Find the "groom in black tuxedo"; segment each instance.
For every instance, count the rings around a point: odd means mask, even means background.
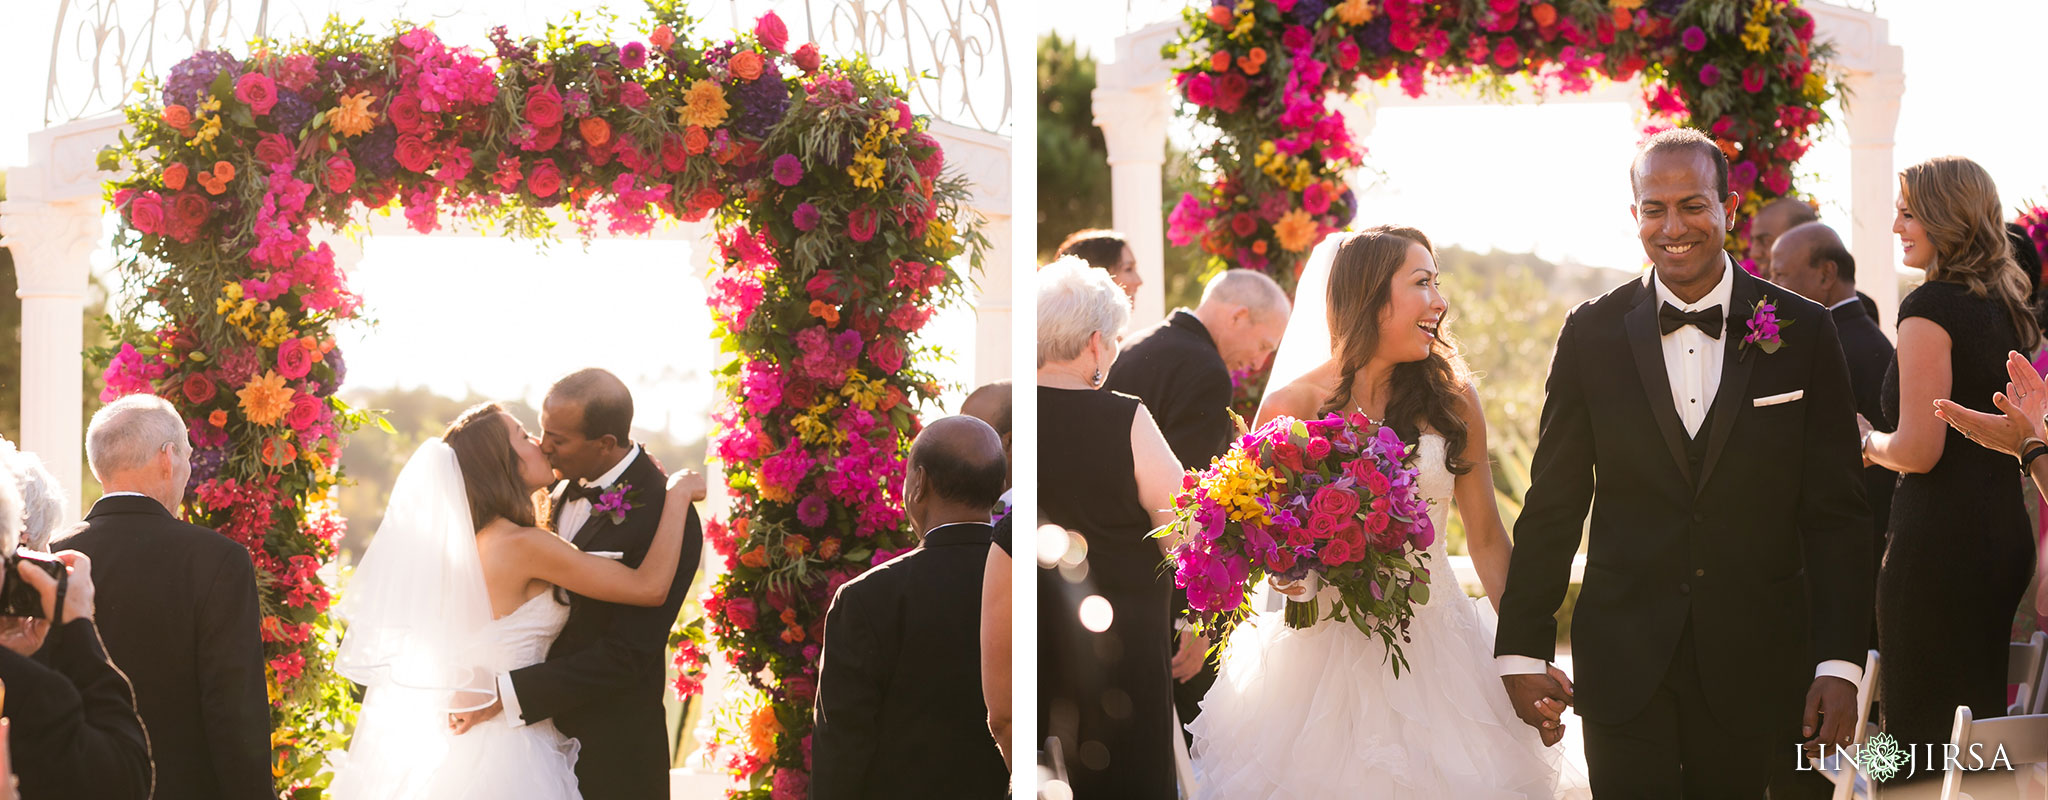
[[[1633,213],[1654,271],[1572,311],[1560,334],[1548,382],[1539,441],[1501,605],[1495,653],[1515,712],[1555,742],[1557,703],[1572,702],[1582,718],[1592,789],[1598,797],[1762,797],[1771,774],[1799,763],[1799,743],[1839,745],[1850,739],[1871,606],[1870,523],[1862,484],[1853,395],[1835,325],[1822,307],[1737,269],[1723,249],[1737,197],[1727,189],[1727,160],[1711,138],[1679,128],[1650,137],[1632,163]],[[1572,626],[1575,696],[1543,671],[1555,650],[1556,620],[1590,505],[1592,516],[1584,579]],[[1745,336],[1769,325],[1754,318],[1759,300],[1776,307],[1777,335],[1746,343]]]
[[[552,719],[561,732],[581,742],[576,771],[582,796],[594,800],[655,800],[668,798],[670,759],[662,700],[668,635],[700,563],[702,540],[701,525],[693,508],[688,517],[676,575],[664,603],[657,607],[626,606],[568,594],[571,616],[543,662],[499,676],[500,705],[462,722],[459,731],[502,710],[526,724]],[[543,451],[562,480],[551,492],[550,520],[554,529],[585,552],[619,559],[628,566],[637,566],[648,552],[664,507],[666,476],[654,460],[629,438],[634,405],[625,384],[607,371],[591,368],[572,373],[551,386],[542,408]],[[592,507],[597,495],[624,484],[631,507],[620,520]]]
[[[999,435],[975,417],[957,416],[936,420],[919,434],[911,448],[904,492],[905,513],[922,538],[918,548],[864,573],[840,587],[827,613],[816,701],[810,800],[928,798],[1000,800],[1004,796],[1008,772],[990,732],[981,683],[979,637],[982,581],[993,538],[989,514],[1003,490],[1007,464]]]

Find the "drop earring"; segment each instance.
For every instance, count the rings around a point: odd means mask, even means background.
[[[1090,384],[1092,388],[1099,388],[1103,380],[1103,376],[1101,371],[1099,368],[1093,371]]]

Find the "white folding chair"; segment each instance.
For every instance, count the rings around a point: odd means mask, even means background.
[[[2048,633],[2036,631],[2027,642],[2014,642],[2009,644],[2007,685],[2016,685],[2018,689],[2013,703],[2008,706],[2007,716],[2016,716],[2036,713],[2041,710],[2035,701],[2042,683],[2044,659],[2048,659]]]
[[[2043,797],[2040,779],[2044,765],[2048,765],[2048,714],[2022,715],[1975,721],[1968,706],[1958,706],[1951,742],[1956,748],[1958,760],[1966,769],[1947,771],[1941,786],[1940,800],[2012,800]],[[2002,747],[2003,763],[2009,763],[2013,770],[1990,769]]]
[[[1831,748],[1827,759],[1809,759],[1814,768],[1835,785],[1833,800],[1849,800],[1853,798],[1868,798],[1872,796],[1871,784],[1857,765],[1840,751]],[[1870,718],[1872,708],[1877,699],[1877,684],[1881,661],[1879,652],[1873,649],[1868,651],[1861,682],[1857,692],[1857,717],[1851,742],[1852,746],[1861,745],[1877,728]]]

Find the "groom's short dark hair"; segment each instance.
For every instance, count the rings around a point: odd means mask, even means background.
[[[621,446],[631,441],[630,430],[634,411],[632,398],[625,384],[613,374],[600,368],[586,368],[569,374],[555,382],[546,394],[549,401],[569,401],[582,409],[582,436],[594,440],[610,433]]]
[[[1717,201],[1729,195],[1729,162],[1727,156],[1713,139],[1695,129],[1680,127],[1666,130],[1649,137],[1641,144],[1630,167],[1631,192],[1638,191],[1637,173],[1645,159],[1655,153],[1673,151],[1694,151],[1709,159],[1714,166],[1716,175]]]

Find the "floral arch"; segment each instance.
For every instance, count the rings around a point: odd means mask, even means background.
[[[349,227],[367,209],[397,208],[415,231],[436,231],[448,215],[509,236],[548,236],[561,218],[577,232],[646,233],[659,219],[716,220],[720,230],[710,309],[729,360],[717,372],[725,393],[711,450],[726,474],[731,514],[707,524],[707,539],[726,564],[707,597],[708,624],[677,630],[679,691],[692,691],[713,648],[753,687],[731,707],[725,766],[748,783],[734,797],[802,796],[819,632],[830,591],[886,553],[909,545],[898,496],[907,441],[920,429],[915,407],[940,391],[926,367],[936,354],[911,342],[936,308],[963,294],[959,262],[979,266],[986,243],[964,201],[970,190],[891,78],[860,59],[829,59],[813,43],[791,49],[786,25],[772,13],[733,38],[696,39],[679,2],[655,0],[644,40],[618,42],[571,25],[523,39],[495,30],[492,54],[444,44],[431,30],[406,26],[380,36],[333,21],[312,41],[257,41],[246,58],[209,50],[184,59],[128,113],[129,131],[100,157],[108,198],[121,215],[116,248],[136,299],[112,325],[119,345],[104,352],[106,397],[153,391],[184,411],[196,450],[186,516],[247,545],[258,567],[273,719],[274,775],[288,797],[320,796],[325,754],[345,742],[352,715],[347,685],[328,670],[337,634],[326,615],[333,596],[317,572],[332,560],[343,523],[330,501],[347,435],[378,420],[335,397],[347,369],[330,333],[364,307],[314,228]]]
[[[1476,87],[1480,96],[1506,97],[1518,81],[1545,93],[1580,93],[1630,81],[1641,86],[1646,131],[1688,125],[1715,137],[1732,162],[1731,188],[1743,195],[1741,222],[1729,246],[1739,253],[1747,239],[1748,213],[1774,198],[1798,195],[1794,166],[1829,119],[1825,104],[1843,96],[1855,175],[1853,250],[1879,264],[1891,260],[1884,220],[1872,221],[1890,202],[1890,144],[1902,82],[1902,51],[1886,42],[1885,21],[1865,12],[1791,0],[1198,0],[1176,21],[1154,25],[1119,38],[1117,62],[1105,68],[1096,96],[1097,119],[1109,141],[1118,227],[1134,234],[1141,267],[1157,264],[1158,239],[1200,246],[1211,266],[1267,270],[1289,286],[1316,242],[1351,223],[1355,200],[1346,179],[1366,163],[1347,118],[1327,108],[1330,94],[1372,93],[1396,101],[1440,90]],[[1164,106],[1172,102],[1214,136],[1198,145],[1204,184],[1172,205],[1165,226],[1146,220],[1165,207],[1141,174],[1163,163]],[[1139,317],[1158,317],[1158,300],[1140,296]]]

